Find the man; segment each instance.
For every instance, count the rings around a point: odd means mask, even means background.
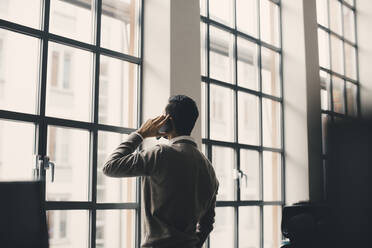
[[[113,177],[120,177],[143,176],[142,184],[144,209],[143,213],[144,225],[144,240],[142,244],[142,248],[200,248],[213,228],[215,212],[215,206],[218,184],[213,167],[207,158],[199,151],[195,142],[190,135],[199,114],[196,104],[191,98],[183,95],[178,95],[170,98],[165,110],[166,114],[145,122],[137,132],[132,133],[109,157],[103,169],[105,175]],[[169,144],[159,144],[145,151],[134,152],[145,138],[164,136],[169,139]],[[170,128],[165,132],[159,132],[160,128],[166,124]]]

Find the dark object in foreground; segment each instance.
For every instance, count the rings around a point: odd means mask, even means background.
[[[372,120],[355,120],[339,121],[334,122],[327,127],[327,153],[325,167],[326,191],[326,201],[322,203],[302,203],[283,208],[282,228],[283,236],[290,238],[290,244],[283,247],[288,248],[316,248],[325,247],[329,248],[372,247]]]
[[[1,198],[0,211],[0,246],[3,248],[48,248],[48,237],[45,211],[42,206],[41,186],[40,182],[0,182],[0,194]]]

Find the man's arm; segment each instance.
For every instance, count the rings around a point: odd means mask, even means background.
[[[137,133],[133,133],[128,136],[127,140],[120,144],[115,150],[108,158],[104,166],[103,171],[104,174],[111,177],[122,177],[143,176],[150,175],[154,170],[154,166],[160,158],[161,147],[158,145],[148,150],[138,152],[134,152],[137,148],[142,142],[143,138]]]
[[[153,137],[159,134],[159,129],[167,120],[170,116],[160,116],[154,119],[151,119],[145,122],[138,131],[129,135],[126,141],[120,144],[118,148],[110,155],[105,164],[103,169],[103,173],[108,176],[115,177],[120,177],[143,176],[150,175],[154,171],[154,167],[158,162],[162,148],[158,145],[146,151],[136,152],[135,151],[145,138],[149,137]]]
[[[200,220],[198,224],[198,228],[197,235],[199,239],[199,242],[197,247],[202,247],[202,246],[210,233],[213,229],[213,224],[215,221],[214,216],[215,218],[215,209],[216,199],[216,195],[215,195],[212,200],[209,208],[202,218]]]

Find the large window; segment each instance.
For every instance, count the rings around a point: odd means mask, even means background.
[[[281,209],[284,202],[283,174],[284,170],[282,86],[281,13],[280,1],[268,0],[201,0],[201,33],[202,75],[201,79],[202,99],[202,123],[203,149],[214,166],[220,185],[217,202],[215,230],[210,235],[207,246],[212,248],[225,247],[255,248],[262,247],[280,247],[281,241]]]
[[[114,247],[139,247],[139,179],[128,179],[114,180],[103,176],[101,171],[105,158],[128,134],[137,128],[139,123],[141,58],[142,0],[0,0],[0,180],[22,180],[34,178],[33,172],[35,168],[40,167],[39,176],[43,181],[43,191],[49,227],[50,245],[55,248]],[[47,169],[39,162],[47,156],[55,163],[54,179],[52,183],[51,169]]]
[[[356,29],[356,10],[354,0],[317,0],[318,39],[319,47],[319,61],[320,69],[322,126],[323,157],[326,162],[326,129],[327,123],[338,119],[357,118],[360,114],[359,83],[357,57],[358,52],[357,48]]]

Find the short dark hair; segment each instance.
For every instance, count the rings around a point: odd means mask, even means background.
[[[183,95],[176,95],[172,96],[168,99],[168,103],[165,110],[167,115],[168,113],[172,117],[175,130],[178,135],[190,135],[194,127],[196,121],[199,115],[199,112],[196,104],[194,100],[187,96]]]

